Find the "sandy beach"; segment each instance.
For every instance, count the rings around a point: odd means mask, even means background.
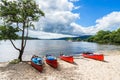
[[[31,66],[29,62],[22,62],[18,64],[9,64],[8,62],[0,63],[0,80],[120,80],[120,51],[114,51],[110,52],[104,51],[103,54],[105,54],[105,58],[103,62],[102,61],[98,61],[90,59],[84,58],[83,57],[79,55],[75,57],[75,63],[73,64],[68,63],[59,59],[58,58],[59,65],[58,69],[55,69],[46,64],[44,65],[44,69],[42,73],[38,72],[37,70],[32,67]]]

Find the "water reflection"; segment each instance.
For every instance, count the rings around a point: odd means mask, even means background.
[[[31,56],[34,54],[41,56],[44,56],[46,54],[52,54],[56,56],[59,56],[60,53],[68,54],[69,55],[73,55],[78,54],[82,52],[95,52],[105,50],[120,50],[120,46],[112,45],[101,45],[96,43],[82,42],[70,42],[62,40],[28,40],[27,45],[25,49],[25,51],[23,56],[24,58],[22,59],[26,60],[30,60]],[[3,42],[5,41],[0,41],[0,62],[4,62],[14,59],[18,57],[18,51],[15,50],[9,41]],[[15,41],[15,44],[18,46],[16,47],[20,47],[20,40],[16,40],[18,41]]]

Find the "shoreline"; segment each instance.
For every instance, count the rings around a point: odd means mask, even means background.
[[[104,62],[100,61],[92,60],[93,59],[84,58],[81,56],[74,57],[75,64],[73,64],[63,61],[58,58],[58,61],[59,65],[58,69],[55,69],[51,67],[45,63],[44,68],[42,73],[38,72],[37,70],[32,67],[31,66],[29,62],[21,62],[18,64],[8,64],[8,62],[0,62],[0,80],[120,80],[120,61],[120,52],[119,50],[115,56],[116,51],[115,51],[110,52],[115,54],[113,56],[113,54],[105,55],[105,60]]]

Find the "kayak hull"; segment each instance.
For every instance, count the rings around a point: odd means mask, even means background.
[[[31,66],[33,67],[40,72],[42,72],[43,68],[43,64],[44,62],[42,58],[34,55],[33,57],[32,55],[31,62]]]
[[[83,57],[93,59],[101,61],[104,61],[104,55],[102,54],[82,54]]]
[[[70,63],[74,63],[74,61],[73,56],[61,56],[59,57],[62,61],[63,60]]]
[[[43,66],[42,65],[38,65],[34,63],[31,61],[31,63],[32,67],[33,67],[40,72],[44,71],[43,70]]]
[[[47,64],[54,68],[57,68],[58,66],[57,58],[51,55],[46,55],[46,59],[45,60]]]
[[[50,60],[46,59],[46,63],[54,68],[57,68],[58,66],[58,64],[57,60]]]

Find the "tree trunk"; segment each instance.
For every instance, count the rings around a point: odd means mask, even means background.
[[[20,61],[21,62],[22,61],[22,57],[24,50],[22,50],[24,49],[20,50],[18,58]]]
[[[22,57],[24,50],[25,46],[24,45],[24,38],[25,26],[25,22],[23,22],[23,25],[22,36],[21,49],[20,49],[18,58],[20,61],[21,62],[22,61]]]

